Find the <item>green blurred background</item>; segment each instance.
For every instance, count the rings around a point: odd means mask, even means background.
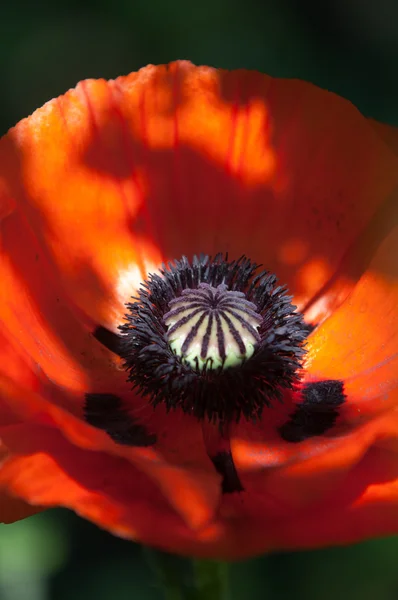
[[[135,70],[148,63],[162,63],[185,57],[196,63],[228,68],[242,67],[256,69],[275,75],[304,78],[349,98],[367,115],[398,125],[398,3],[394,0],[261,0],[122,0],[85,0],[30,2],[2,0],[0,13],[0,134],[49,99],[62,93],[82,79],[89,77],[111,78]],[[9,526],[0,526],[0,600],[106,600],[161,600],[162,596],[144,559],[139,546],[113,537],[66,511],[55,510]],[[394,538],[350,547],[299,553],[280,553],[235,565],[231,571],[231,600],[251,600],[295,598],[334,600],[362,599],[398,600],[398,540]]]

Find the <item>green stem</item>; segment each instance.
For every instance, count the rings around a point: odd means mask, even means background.
[[[198,600],[230,600],[229,577],[229,563],[222,561],[200,560],[194,560],[193,564],[198,595]]]
[[[196,592],[190,568],[190,560],[147,547],[143,547],[144,556],[155,576],[160,588],[162,589],[164,600],[197,600]]]
[[[164,600],[231,600],[229,588],[228,571],[229,567],[227,562],[183,558],[178,556],[144,547],[143,550],[145,558],[154,573],[163,593]]]

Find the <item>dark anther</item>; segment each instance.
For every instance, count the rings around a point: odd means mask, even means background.
[[[303,401],[297,405],[295,411],[290,415],[290,419],[278,429],[282,438],[286,441],[294,443],[300,442],[312,437],[322,435],[334,426],[339,413],[338,409],[344,403],[345,399],[343,382],[339,380],[327,380],[307,384],[303,387],[302,394]]]
[[[156,436],[147,432],[146,428],[142,425],[134,421],[127,411],[123,408],[122,401],[118,396],[112,394],[96,393],[87,393],[85,397],[85,405],[84,410],[85,420],[91,425],[106,432],[116,443],[124,445],[143,447],[150,446],[156,443]]]
[[[282,399],[284,391],[298,383],[307,332],[302,316],[291,303],[292,298],[284,286],[278,286],[276,276],[266,271],[258,271],[258,266],[245,257],[232,261],[220,254],[211,259],[207,256],[194,257],[191,263],[185,258],[163,266],[158,274],[150,274],[138,292],[138,296],[127,305],[126,323],[120,326],[122,345],[121,355],[124,359],[129,381],[154,406],[163,402],[168,410],[179,409],[198,418],[221,423],[239,419],[258,420],[265,407],[275,400]]]
[[[244,489],[239,478],[232,456],[231,452],[222,451],[211,458],[216,470],[222,477],[222,492],[225,494],[244,491]]]
[[[98,326],[94,331],[92,335],[104,346],[109,350],[114,353],[120,356],[121,354],[121,336],[117,334],[102,326]]]

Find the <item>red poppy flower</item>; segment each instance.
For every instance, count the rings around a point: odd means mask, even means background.
[[[277,548],[300,548],[345,543],[398,532],[398,157],[397,131],[365,119],[349,102],[301,81],[281,80],[248,71],[225,72],[180,62],[146,69],[114,81],[85,81],[22,121],[0,141],[1,289],[0,435],[3,452],[0,474],[2,520],[8,522],[45,507],[63,505],[117,534],[177,552],[203,556],[241,557]]]

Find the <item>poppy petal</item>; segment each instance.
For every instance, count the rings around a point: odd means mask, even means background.
[[[21,354],[29,367],[20,370],[23,374],[32,369],[38,378],[47,379],[72,396],[94,388],[99,390],[104,385],[111,385],[116,389],[125,383],[125,378],[118,366],[116,357],[95,340],[84,323],[71,309],[57,280],[57,276],[51,267],[27,224],[16,210],[1,221],[1,238],[0,271],[2,286],[0,293],[0,317],[4,336],[14,348],[13,353]],[[9,353],[3,347],[1,351],[5,361],[9,360]],[[6,362],[2,362],[1,366],[7,373]],[[71,410],[77,409],[71,405]]]
[[[10,339],[6,334],[6,332],[0,328],[0,372],[6,373],[9,378],[18,382],[21,388],[35,391],[39,391],[41,386],[40,381],[41,372],[38,366],[34,364],[29,355],[21,346],[15,344],[15,340]],[[1,416],[1,420],[4,425],[6,418],[4,412]]]
[[[60,505],[66,506],[119,535],[140,540],[169,550],[177,547],[180,552],[200,556],[238,558],[273,549],[313,547],[329,544],[351,543],[366,538],[398,531],[396,438],[397,424],[395,419],[395,431],[390,439],[391,425],[387,430],[384,423],[368,439],[369,443],[373,437],[374,444],[340,482],[341,488],[335,485],[339,494],[330,494],[330,502],[311,504],[310,508],[282,515],[263,509],[270,489],[280,491],[270,481],[268,491],[261,494],[263,511],[256,515],[244,514],[247,507],[241,494],[225,496],[218,521],[209,524],[194,532],[163,505],[163,500],[131,465],[120,464],[113,456],[84,451],[76,447],[68,448],[66,439],[59,436],[58,432],[41,427],[24,436],[18,431],[9,432],[11,438],[25,438],[25,447],[20,446],[21,456],[11,458],[0,472],[0,483],[16,494],[47,506]],[[290,483],[295,494],[305,492],[301,483],[303,473],[296,473],[296,486],[293,473],[290,477]],[[317,478],[311,476],[311,468],[317,466],[309,464],[305,470],[311,485]],[[136,488],[139,483],[142,495],[137,499]],[[318,464],[318,468],[322,473],[325,465]],[[344,463],[343,452],[340,462]]]
[[[32,515],[42,510],[40,507],[34,507],[20,499],[13,496],[3,490],[0,490],[0,523],[12,523]],[[8,451],[0,441],[0,466],[9,456]]]
[[[365,426],[362,431],[353,433],[352,444],[342,444],[338,451],[340,460],[332,453],[297,465],[290,474],[294,477],[290,482],[297,493],[298,486],[294,484],[294,479],[300,479],[300,488],[311,504],[314,498],[315,502],[297,521],[292,520],[290,532],[286,530],[281,534],[289,537],[294,548],[302,544],[311,546],[324,544],[325,539],[330,544],[351,543],[366,538],[381,535],[390,535],[398,532],[398,476],[397,445],[398,424],[396,412],[391,412],[374,422]],[[315,490],[315,498],[309,495]],[[358,445],[361,449],[361,453],[357,454]],[[325,476],[328,470],[329,478]]]
[[[49,103],[28,119],[24,120],[0,141],[1,172],[0,177],[4,197],[8,202],[15,201],[37,237],[38,242],[55,273],[60,276],[64,290],[93,322],[111,326],[120,322],[124,312],[124,304],[130,297],[135,285],[144,279],[145,266],[150,260],[152,241],[148,247],[133,237],[129,225],[130,211],[135,212],[142,203],[133,174],[125,184],[103,168],[99,171],[92,167],[91,160],[99,160],[111,167],[118,165],[120,170],[130,169],[123,147],[123,127],[113,112],[110,130],[104,131],[111,113],[103,114],[103,122],[96,123],[97,116],[109,109],[109,85],[104,81],[81,83],[77,89]],[[90,143],[94,157],[84,155]],[[39,150],[42,154],[42,161],[36,161],[34,154]],[[118,286],[122,286],[123,302],[118,297]]]
[[[294,512],[290,509],[292,503],[288,496],[289,487],[285,488],[286,495],[279,502],[280,506],[285,507],[286,515],[271,519],[265,519],[261,525],[260,519],[246,520],[246,526],[251,532],[251,544],[259,548],[262,536],[266,536],[270,548],[287,549],[304,549],[356,543],[366,539],[398,533],[398,488],[397,455],[377,448],[368,452],[359,463],[356,471],[349,472],[333,490],[330,494],[328,503],[321,502]],[[260,510],[260,501],[268,497],[258,486],[257,497],[257,510]],[[229,506],[225,511],[232,517],[237,511],[237,507]],[[374,476],[377,471],[377,464],[382,465],[375,480],[369,477],[369,468]],[[278,489],[273,496],[275,505],[278,501]],[[300,477],[300,490],[305,491]],[[297,480],[292,489],[297,492]],[[385,465],[390,465],[389,471],[385,472]],[[263,503],[263,511],[268,508]],[[236,502],[232,497],[229,503]]]
[[[398,226],[396,226],[379,248],[368,269],[343,305],[310,336],[308,346],[308,359],[306,367],[309,379],[343,379],[347,395],[358,411],[372,410],[372,399],[381,397],[386,407],[391,406],[387,396],[398,386]],[[393,222],[398,223],[398,210],[391,217]],[[391,396],[392,401],[396,396]]]
[[[225,499],[225,509],[230,516],[246,514],[247,518],[261,519],[261,515],[269,515],[267,531],[270,540],[276,540],[279,548],[299,548],[358,541],[365,538],[398,532],[398,417],[396,411],[391,411],[347,433],[340,433],[292,445],[293,449],[290,454],[286,444],[278,445],[268,444],[268,440],[259,441],[234,438],[231,444],[234,458],[246,494],[231,496]],[[386,508],[384,516],[377,517],[377,512],[382,505]],[[335,534],[331,525],[324,525],[330,521],[339,524]]]
[[[126,461],[104,453],[84,451],[68,443],[56,429],[39,426],[26,428],[26,424],[2,431],[8,446],[12,446],[16,438],[24,437],[24,443],[18,443],[18,456],[12,456],[0,469],[0,484],[16,495],[26,499],[34,505],[50,506],[66,506],[87,517],[117,534],[159,544],[173,536],[173,531],[183,530],[189,538],[189,529],[171,508],[163,497],[161,491],[141,472]]]
[[[10,495],[4,491],[0,491],[0,523],[9,524],[28,517],[41,511],[43,508],[30,505],[23,501]]]
[[[160,452],[153,448],[128,447],[116,444],[107,434],[89,425],[58,406],[33,393],[27,392],[5,377],[0,377],[0,415],[14,414],[16,422],[26,423],[26,435],[11,436],[11,427],[18,427],[9,421],[0,421],[0,436],[11,454],[19,454],[25,442],[24,438],[29,436],[29,427],[45,426],[59,430],[71,444],[86,450],[108,453],[113,456],[122,458],[144,473],[156,484],[177,512],[183,517],[190,527],[197,528],[209,521],[219,502],[219,477],[212,469],[208,471],[201,466],[194,469],[189,456],[185,462],[185,466],[181,466],[181,462],[174,464],[170,462],[170,455],[165,459]]]
[[[387,144],[393,149],[396,154],[398,154],[398,127],[382,123],[370,119],[370,121],[374,129]]]
[[[347,101],[301,81],[276,79],[248,71],[225,72],[181,61],[164,67],[150,67],[111,82],[87,80],[25,119],[3,139],[0,149],[4,195],[23,209],[49,259],[60,274],[65,291],[92,320],[114,328],[123,316],[125,298],[161,259],[202,252],[228,251],[235,256],[245,253],[279,274],[281,281],[288,284],[302,307],[330,279],[347,251],[398,182],[397,159],[374,131],[372,125]],[[328,305],[341,301],[351,290],[348,281]]]

